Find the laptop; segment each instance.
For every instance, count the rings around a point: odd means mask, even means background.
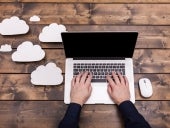
[[[70,97],[71,81],[73,77],[78,74],[82,71],[87,71],[91,72],[93,76],[91,86],[92,84],[92,92],[90,97],[85,104],[115,104],[111,99],[108,94],[107,89],[108,83],[106,80],[106,75],[111,73],[113,71],[118,72],[118,71],[122,74],[127,76],[129,83],[130,95],[131,95],[130,99],[134,104],[135,102],[134,81],[133,62],[132,58],[134,51],[138,35],[138,32],[110,32],[112,31],[106,32],[91,32],[65,32],[61,33],[66,58],[65,63],[65,74],[64,97],[64,104],[70,104]]]

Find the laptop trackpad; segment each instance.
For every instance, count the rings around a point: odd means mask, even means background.
[[[87,103],[92,104],[114,104],[112,100],[111,99],[108,94],[107,89],[108,84],[106,83],[92,83],[92,92],[90,97],[86,103],[89,104]]]

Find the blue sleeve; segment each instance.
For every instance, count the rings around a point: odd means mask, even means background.
[[[67,109],[66,113],[64,117],[59,124],[59,127],[57,128],[78,128],[79,120],[81,109],[81,105],[74,103],[70,103]]]
[[[134,105],[131,101],[125,101],[118,106],[118,107],[124,119],[125,123],[125,128],[151,128],[151,127],[141,114],[139,113]]]

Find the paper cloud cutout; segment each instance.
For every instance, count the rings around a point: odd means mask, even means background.
[[[37,15],[35,15],[31,17],[30,18],[29,20],[33,22],[37,22],[41,20],[40,19]]]
[[[14,16],[8,19],[4,19],[0,24],[0,34],[3,35],[15,35],[24,34],[28,32],[29,31],[29,27],[24,20],[20,20],[17,16]]]
[[[45,57],[45,53],[43,49],[38,45],[33,45],[33,43],[29,41],[26,41],[24,42],[17,47],[17,51],[12,54],[12,60],[18,62],[25,62],[38,61],[44,58]]]
[[[59,25],[55,23],[50,24],[49,26],[45,26],[42,31],[39,35],[39,40],[42,42],[62,42],[61,32],[67,32],[66,29],[67,28],[63,25]]]
[[[61,84],[63,80],[62,71],[59,67],[57,67],[55,63],[50,62],[50,64],[49,62],[46,66],[42,65],[41,65],[34,70],[31,74],[31,83],[35,85],[57,85]]]
[[[3,45],[1,45],[0,50],[0,52],[11,52],[12,50],[12,49],[11,45],[5,44]]]

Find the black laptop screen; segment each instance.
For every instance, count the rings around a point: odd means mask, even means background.
[[[65,52],[66,58],[83,57],[126,57],[130,58],[134,55],[133,54],[136,43],[138,34],[137,32],[63,32],[65,33],[61,33],[62,38]]]

